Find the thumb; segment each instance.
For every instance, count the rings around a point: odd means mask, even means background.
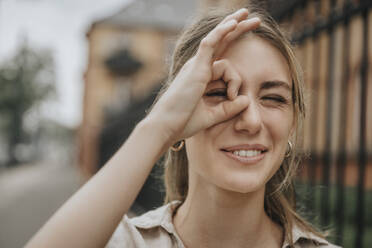
[[[248,107],[249,103],[249,100],[244,96],[239,96],[232,100],[228,100],[224,101],[213,107],[212,107],[210,111],[211,115],[210,121],[212,122],[210,126],[214,125],[232,118]]]

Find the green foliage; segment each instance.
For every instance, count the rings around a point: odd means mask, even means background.
[[[0,65],[0,133],[4,138],[8,150],[9,160],[6,164],[17,164],[17,159],[14,152],[16,146],[26,140],[27,136],[27,132],[24,128],[24,119],[25,113],[33,108],[55,92],[55,84],[54,61],[49,51],[36,51],[31,49],[26,42],[23,42],[14,56]]]
[[[327,190],[328,189],[320,184],[315,184],[314,186],[310,186],[309,184],[298,181],[296,184],[296,191],[298,207],[303,216],[316,226],[321,227],[320,221],[321,203],[321,197],[322,191]],[[356,210],[357,198],[357,187],[346,186],[343,188],[344,196],[344,203],[343,201],[344,209],[343,213],[344,223],[344,231],[341,239],[342,247],[348,248],[349,247],[354,247],[355,242],[356,224],[356,216],[357,208]],[[364,204],[365,217],[363,222],[365,230],[363,238],[364,247],[371,247],[372,243],[372,215],[369,210],[372,205],[372,192],[370,189],[366,189],[364,194],[365,200]],[[335,242],[337,237],[336,228],[336,208],[338,208],[337,203],[337,193],[338,189],[337,186],[332,184],[328,187],[329,193],[329,203],[330,223],[324,228],[331,231],[330,241]],[[308,206],[310,200],[315,208],[311,210]]]

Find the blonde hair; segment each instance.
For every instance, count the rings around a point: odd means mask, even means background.
[[[323,234],[318,231],[313,227],[296,212],[295,189],[294,191],[293,180],[300,157],[298,148],[300,144],[299,138],[302,131],[302,125],[305,115],[305,106],[303,94],[303,79],[301,67],[296,59],[289,41],[281,31],[278,25],[266,12],[250,5],[248,18],[256,16],[261,19],[260,27],[250,32],[268,42],[279,50],[286,60],[289,68],[292,79],[292,95],[296,128],[292,138],[293,148],[289,156],[285,157],[279,169],[269,181],[266,185],[265,200],[264,206],[266,212],[271,219],[279,224],[284,228],[286,240],[293,246],[292,227],[296,225],[303,230],[324,238]],[[173,56],[168,79],[160,91],[158,98],[162,95],[176,76],[182,67],[190,58],[194,56],[202,39],[219,23],[228,15],[233,11],[220,11],[214,10],[203,16],[183,32],[178,41]],[[175,200],[183,202],[186,198],[188,189],[188,161],[185,149],[175,152],[170,150],[166,153],[164,162],[165,170],[164,178],[166,191],[165,204]]]

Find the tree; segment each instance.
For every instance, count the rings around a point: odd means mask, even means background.
[[[15,55],[11,59],[4,61],[0,67],[0,132],[3,136],[7,147],[8,159],[6,163],[8,166],[17,164],[19,161],[16,154],[16,149],[17,145],[27,141],[28,137],[28,133],[25,129],[24,121],[25,113],[33,108],[39,103],[55,92],[55,83],[54,62],[52,57],[50,51],[44,50],[39,51],[33,50],[28,46],[26,41],[23,41]]]

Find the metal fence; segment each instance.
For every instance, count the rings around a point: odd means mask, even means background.
[[[313,222],[323,226],[329,227],[334,230],[333,241],[345,247],[372,247],[372,212],[368,212],[372,205],[371,194],[372,168],[372,77],[370,60],[372,56],[372,1],[323,0],[301,1],[269,1],[268,8],[277,20],[288,29],[297,48],[297,54],[303,66],[305,75],[305,81],[309,92],[308,96],[309,114],[304,125],[305,131],[304,146],[311,156],[304,162],[299,185],[306,189],[298,188],[298,198],[306,206],[307,212],[314,213],[308,218]]]

